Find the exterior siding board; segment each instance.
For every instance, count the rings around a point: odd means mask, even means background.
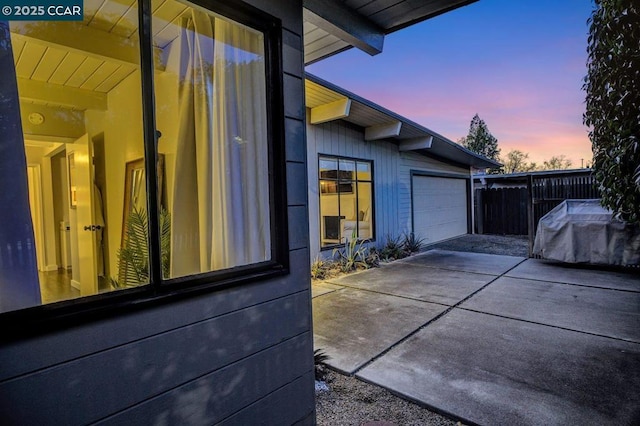
[[[235,425],[242,426],[255,424],[255,419],[260,419],[258,424],[265,425],[281,425],[294,424],[302,426],[315,425],[315,419],[305,414],[314,407],[315,402],[314,397],[301,399],[297,405],[292,403],[289,395],[303,395],[307,394],[306,389],[314,387],[314,376],[311,371],[308,374],[290,383],[255,403],[236,415],[220,423],[220,426],[231,426]]]
[[[278,343],[311,330],[307,309],[308,292],[304,291],[300,293],[210,319],[109,350],[71,361],[20,379],[6,382],[0,385],[0,395],[12,395],[12,404],[3,404],[0,416],[11,424],[45,424],[50,422],[60,424],[87,424],[156,395],[169,391],[170,399],[185,399],[189,393],[175,388],[191,382],[206,374],[231,364],[235,361],[270,347],[277,353],[288,348],[277,348]],[[205,407],[218,396],[213,394],[201,401],[194,401],[198,408],[189,415],[202,415],[200,403]],[[49,395],[64,395],[65,404],[60,404],[57,398],[33,398],[33,395]],[[237,327],[243,325],[233,333],[226,332]],[[305,374],[308,365],[297,374]],[[68,409],[81,406],[85,409]],[[303,352],[296,352],[297,357]]]
[[[166,392],[114,416],[98,423],[102,425],[138,424],[142,425],[155,424],[197,424],[201,425],[214,424],[233,416],[248,404],[265,397],[300,377],[301,373],[309,373],[313,367],[311,359],[301,358],[298,354],[312,350],[310,337],[305,334],[284,341],[279,348],[270,348],[243,359],[233,364],[190,382],[182,387],[178,396],[173,392]],[[184,406],[197,405],[198,418],[193,418]]]
[[[276,415],[278,424],[313,423],[314,405],[307,207],[303,171],[306,154],[302,70],[302,1],[278,0],[248,0],[247,2],[281,19],[283,23],[283,69],[286,153],[288,177],[286,190],[290,197],[288,210],[290,263],[290,274],[177,300],[170,303],[137,309],[122,315],[86,323],[47,334],[3,344],[0,351],[0,416],[5,424],[82,424],[101,420],[106,423],[149,424],[148,409],[159,410],[153,420],[189,419],[179,423],[220,422],[227,424],[256,424]]]

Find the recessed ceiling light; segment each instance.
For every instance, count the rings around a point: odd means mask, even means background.
[[[28,118],[29,122],[35,125],[40,125],[44,122],[45,118],[42,114],[37,112],[32,112],[34,113],[29,114]]]

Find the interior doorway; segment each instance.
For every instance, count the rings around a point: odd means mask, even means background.
[[[104,155],[103,141],[99,138],[92,142],[86,135],[72,142],[56,142],[30,139],[25,134],[25,151],[28,162],[29,201],[31,209],[42,302],[49,303],[94,294],[108,288],[109,283],[105,276],[105,265],[106,239],[102,238],[104,228],[103,203],[101,192],[105,190]],[[98,151],[94,157],[93,143],[97,141]]]

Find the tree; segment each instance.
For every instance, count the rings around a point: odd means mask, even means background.
[[[543,162],[542,170],[564,170],[568,169],[572,166],[572,162],[569,158],[568,160],[564,154],[559,156],[554,156],[547,160]]]
[[[583,121],[590,129],[589,136],[592,142],[594,175],[602,195],[602,204],[615,212],[628,222],[640,224],[640,56],[638,47],[640,43],[640,3],[636,0],[595,0],[596,8],[589,19],[588,56],[588,71],[583,88],[586,92],[586,110]]]
[[[536,163],[528,163],[529,154],[523,152],[519,150],[510,150],[506,155],[506,157],[502,158],[501,161],[504,165],[502,169],[503,173],[510,173],[527,172],[535,170],[537,167]]]
[[[471,151],[477,153],[495,161],[499,161],[499,155],[500,151],[497,139],[490,133],[486,124],[483,120],[479,118],[478,114],[475,114],[471,121],[468,135],[459,141],[460,144]]]

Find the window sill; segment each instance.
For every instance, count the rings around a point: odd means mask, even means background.
[[[243,269],[244,274],[240,275],[234,270],[214,272],[200,276],[173,279],[158,286],[149,285],[47,304],[0,314],[0,344],[26,339],[71,327],[151,308],[186,298],[194,297],[273,278],[289,274],[289,269],[273,261],[263,264]]]

